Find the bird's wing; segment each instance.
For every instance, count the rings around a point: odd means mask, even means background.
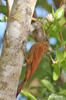
[[[33,75],[37,68],[39,64],[43,54],[43,49],[40,45],[40,47],[36,47],[33,55],[33,60],[31,68],[32,72],[31,70],[31,77]]]

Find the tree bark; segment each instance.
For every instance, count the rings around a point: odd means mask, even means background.
[[[4,44],[2,56],[0,59],[0,100],[16,100],[16,93],[19,80],[20,74],[21,72],[24,59],[25,51],[26,43],[28,35],[29,27],[30,27],[31,19],[34,11],[35,3],[36,5],[36,0],[14,0],[14,2],[10,15],[8,19],[8,23],[5,37],[7,37],[4,40]]]
[[[9,16],[14,2],[14,0],[6,0],[8,9],[8,16]]]
[[[3,5],[1,0],[0,1],[0,5]]]

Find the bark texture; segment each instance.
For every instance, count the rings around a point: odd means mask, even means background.
[[[0,5],[3,5],[1,0],[0,1]]]
[[[14,0],[5,0],[7,1],[8,10],[8,14],[9,16],[13,5]]]
[[[4,42],[4,44],[2,56],[0,59],[0,100],[16,100],[16,93],[19,80],[20,75],[22,68],[23,60],[24,62],[25,49],[28,33],[31,21],[32,16],[34,11],[35,3],[36,5],[36,0],[14,0],[14,3],[9,17],[8,22],[5,39]]]

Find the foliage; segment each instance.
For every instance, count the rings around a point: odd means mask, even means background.
[[[26,97],[30,100],[30,99],[34,100],[38,100],[34,97],[36,96],[34,96],[30,93],[23,90],[21,90],[21,94]]]
[[[66,98],[64,96],[60,96],[59,94],[59,96],[55,94],[51,94],[48,99],[49,100],[65,100]]]
[[[7,17],[8,13],[7,6],[1,5],[0,6],[0,13],[2,13],[6,15]]]
[[[66,50],[64,49],[64,45],[66,45],[66,40],[63,38],[64,40],[62,41],[59,33],[61,32],[62,36],[63,37],[64,37],[64,30],[63,25],[66,21],[64,17],[64,12],[62,8],[58,9],[54,14],[54,11],[52,7],[52,13],[54,20],[55,21],[51,22],[48,20],[45,21],[48,23],[44,24],[43,25],[47,33],[47,38],[54,37],[57,39],[57,44],[54,46],[51,45],[52,50],[47,52],[49,53],[48,54],[43,56],[37,70],[33,76],[28,82],[25,88],[25,89],[29,87],[28,86],[32,83],[30,82],[33,81],[36,77],[38,78],[40,82],[40,86],[36,86],[29,89],[32,90],[34,89],[37,90],[38,94],[39,94],[40,94],[40,97],[39,96],[39,95],[38,95],[37,99],[38,98],[42,98],[39,100],[65,100],[66,98],[66,84],[63,82],[61,82],[57,79],[59,79],[61,74],[62,70],[66,71]],[[20,80],[24,78],[22,75],[23,75],[24,72],[25,74],[25,67],[23,67],[22,74]],[[30,36],[28,40],[34,41]],[[54,63],[53,60],[51,58],[51,56],[54,60]],[[63,47],[62,49],[59,47]],[[42,20],[42,18],[39,19]],[[60,84],[58,83],[60,82]],[[26,94],[25,95],[26,97]]]
[[[41,80],[41,84],[45,87],[51,92],[55,93],[54,87],[51,82],[45,79],[43,80]]]
[[[48,54],[43,56],[37,70],[31,79],[30,79],[25,87],[25,90],[22,90],[21,93],[23,96],[27,97],[27,99],[33,100],[37,100],[37,98],[42,98],[39,100],[66,100],[66,83],[62,82],[61,81],[59,85],[59,81],[58,79],[60,78],[62,70],[65,72],[66,72],[66,50],[64,50],[64,46],[66,45],[66,40],[65,36],[66,37],[65,33],[66,31],[66,27],[62,26],[64,25],[65,22],[66,24],[66,19],[64,17],[64,12],[62,8],[58,9],[55,13],[53,8],[52,7],[52,13],[54,20],[55,21],[51,22],[50,21],[46,19],[46,24],[43,24],[44,29],[46,30],[47,36],[48,39],[52,37],[55,37],[57,40],[57,44],[53,46],[51,45],[52,50],[47,52],[49,53]],[[36,77],[39,79],[40,86],[31,87],[30,90],[37,90],[38,94],[38,95],[35,93],[34,95],[29,92],[26,92],[26,89],[28,89],[28,87],[31,83]],[[2,12],[7,16],[7,7],[5,6],[1,6],[0,4],[0,12]],[[24,77],[25,73],[26,67],[23,67],[22,73],[20,79],[22,81]],[[29,41],[35,42],[35,40],[31,37],[29,35],[28,40],[28,41],[31,40]],[[47,6],[45,6],[47,10],[48,9],[50,8],[49,12],[51,12],[51,7],[50,5],[47,9]],[[60,32],[62,33],[63,41],[61,41]],[[1,21],[7,21],[7,17],[4,17],[5,18]],[[61,49],[60,51],[60,47],[63,47],[62,51]],[[54,63],[51,58],[51,56],[54,60]],[[26,52],[26,55],[28,55],[28,52]],[[40,0],[39,1],[38,3],[42,1]],[[40,20],[42,20],[41,18]],[[40,97],[39,95],[40,93]],[[34,96],[35,94],[36,96]],[[46,0],[45,1],[46,3]]]
[[[47,11],[51,12],[52,10],[51,11],[52,6],[47,3],[47,0],[44,0],[40,1],[42,0],[37,0],[37,5],[43,5],[41,6],[47,10]]]

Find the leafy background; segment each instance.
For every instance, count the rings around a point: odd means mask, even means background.
[[[43,24],[43,25],[45,29],[47,34],[47,38],[48,38],[50,43],[51,51],[48,51],[48,54],[43,56],[41,60],[37,70],[30,80],[29,80],[24,89],[24,90],[21,91],[21,96],[20,93],[17,99],[18,100],[66,100],[66,81],[64,80],[66,76],[66,50],[64,50],[64,45],[66,45],[66,27],[63,26],[64,23],[66,23],[66,20],[64,16],[64,12],[63,9],[57,9],[53,1],[51,0],[50,1],[49,3],[49,0],[38,0],[37,3],[35,11],[36,10],[37,17],[44,17],[49,14],[47,13],[52,13],[54,20],[54,22],[50,22],[47,20],[46,19],[46,24]],[[0,5],[0,13],[2,13],[6,15],[1,18],[0,19],[0,26],[2,27],[2,23],[4,27],[1,29],[4,30],[2,33],[0,30],[0,54],[1,56],[2,48],[3,38],[5,29],[6,29],[7,21],[8,16],[7,15],[8,10],[7,9],[7,5]],[[25,57],[27,57],[29,51],[28,51],[33,44],[35,42],[37,42],[30,36],[29,35],[27,44],[26,49],[27,49]],[[20,83],[24,78],[25,73],[26,69],[27,66],[23,66],[22,72],[20,78],[19,85]],[[62,42],[60,37],[59,32],[61,32],[63,37],[63,42]],[[54,59],[55,63],[52,62],[51,57]],[[64,75],[62,79],[61,75],[62,77],[62,72],[64,73],[63,76]],[[60,1],[61,0],[58,0],[58,4]],[[50,39],[53,37],[54,40]],[[40,12],[39,14],[37,13]],[[5,21],[6,23],[4,23]]]

